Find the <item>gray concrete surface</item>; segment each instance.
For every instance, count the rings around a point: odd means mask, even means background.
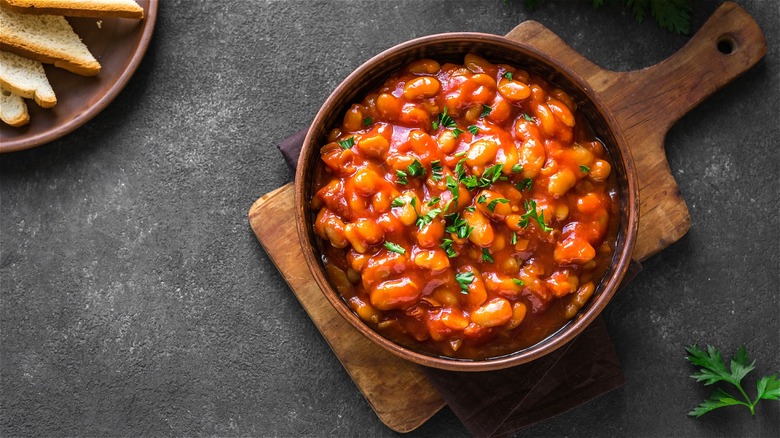
[[[392,436],[363,399],[255,239],[245,216],[253,200],[290,180],[291,174],[273,145],[306,124],[335,85],[364,60],[396,43],[426,34],[467,30],[504,34],[526,18],[542,22],[599,65],[624,72],[657,63],[682,47],[689,38],[670,34],[649,21],[639,25],[623,11],[607,8],[594,10],[586,3],[548,1],[531,14],[517,1],[328,1],[164,0],[151,48],[137,73],[113,104],[79,130],[42,148],[0,156],[0,373],[0,436],[260,436]],[[762,25],[770,51],[759,65],[692,111],[670,131],[666,143],[670,164],[691,210],[692,226],[686,237],[646,263],[644,272],[604,311],[628,380],[621,389],[525,431],[521,436],[779,436],[779,403],[762,402],[754,419],[735,407],[695,420],[684,415],[710,393],[690,378],[683,347],[692,343],[712,343],[731,353],[744,341],[758,364],[750,379],[779,370],[779,334],[778,146],[780,142],[780,16],[776,0],[739,1]],[[468,433],[447,408],[409,436],[462,436]],[[693,29],[698,29],[720,2],[695,2]]]

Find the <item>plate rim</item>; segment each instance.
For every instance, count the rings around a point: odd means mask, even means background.
[[[52,127],[38,134],[25,138],[0,142],[0,153],[7,153],[31,149],[43,145],[60,138],[74,131],[96,116],[112,102],[126,85],[137,69],[146,53],[155,27],[158,9],[158,0],[149,0],[148,9],[145,13],[142,35],[127,66],[117,79],[97,101],[78,116],[61,125]]]

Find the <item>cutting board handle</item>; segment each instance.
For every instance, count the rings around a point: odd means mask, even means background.
[[[760,28],[750,15],[735,3],[727,2],[720,6],[686,45],[666,60],[645,69],[624,73],[617,73],[603,83],[603,90],[598,90],[617,118],[624,132],[640,129],[656,135],[665,134],[674,123],[699,103],[753,66],[763,57],[767,50],[766,41]]]

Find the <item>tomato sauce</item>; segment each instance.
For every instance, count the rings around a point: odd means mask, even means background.
[[[462,65],[442,64],[430,59],[417,60],[389,78],[382,86],[348,109],[341,125],[330,132],[315,173],[312,209],[316,214],[314,224],[327,274],[347,304],[363,321],[384,336],[411,349],[435,355],[472,359],[501,356],[534,345],[564,326],[592,296],[611,261],[615,249],[618,215],[618,191],[606,147],[594,136],[569,95],[541,77],[510,65],[496,64],[470,53]]]

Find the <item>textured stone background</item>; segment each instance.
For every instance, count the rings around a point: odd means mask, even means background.
[[[292,178],[274,144],[307,124],[330,91],[358,64],[391,45],[425,34],[466,30],[505,34],[525,18],[540,21],[597,64],[623,72],[657,63],[682,47],[689,38],[668,33],[649,21],[640,25],[620,9],[593,10],[587,3],[548,1],[531,14],[517,1],[329,1],[163,0],[154,39],[140,69],[114,103],[78,131],[43,147],[0,157],[1,244],[0,253],[0,435],[271,435],[392,436],[357,390],[253,236],[245,216],[252,201]],[[734,407],[695,421],[684,414],[709,394],[691,379],[683,348],[690,343],[712,343],[731,353],[744,341],[758,361],[757,374],[779,371],[779,213],[780,14],[775,0],[739,1],[757,20],[768,37],[769,53],[756,67],[692,111],[671,130],[666,141],[670,164],[690,209],[693,225],[686,237],[646,263],[644,272],[604,311],[628,380],[622,388],[579,408],[535,426],[522,435],[634,436],[638,435],[779,436],[779,404],[762,403],[754,419]],[[446,408],[410,436],[463,436],[467,432]],[[695,1],[693,29],[698,29],[720,2]]]

